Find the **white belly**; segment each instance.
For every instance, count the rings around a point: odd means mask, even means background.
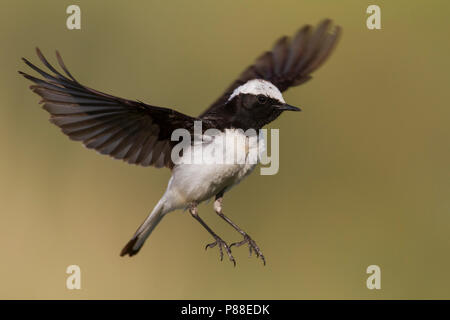
[[[223,141],[225,141],[226,151],[223,163],[216,163],[218,158],[214,158],[218,149],[219,144],[217,138],[201,145],[202,156],[197,159],[203,159],[201,163],[192,163],[193,156],[198,156],[199,148],[192,148],[183,154],[183,161],[174,167],[172,176],[167,189],[167,195],[171,198],[172,206],[179,207],[183,207],[187,204],[193,202],[199,203],[208,199],[218,194],[219,192],[228,190],[235,185],[252,172],[258,161],[258,155],[264,145],[260,139],[250,138],[250,139],[237,130],[229,129],[224,136],[218,136],[221,140],[220,148],[224,146]],[[230,142],[233,140],[234,145],[230,146]]]

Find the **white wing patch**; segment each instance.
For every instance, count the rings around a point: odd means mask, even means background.
[[[278,100],[283,103],[286,103],[281,93],[277,87],[270,82],[262,79],[254,79],[248,81],[244,84],[235,89],[230,96],[228,100],[229,101],[239,94],[250,94],[257,95],[262,94],[274,99]]]

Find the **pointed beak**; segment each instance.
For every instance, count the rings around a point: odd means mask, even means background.
[[[280,105],[276,105],[275,107],[279,110],[284,111],[301,111],[301,109],[297,107],[289,105],[290,104],[284,104]]]

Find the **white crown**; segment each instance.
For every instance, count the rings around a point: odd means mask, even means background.
[[[228,100],[229,101],[239,94],[250,94],[257,95],[261,94],[277,100],[283,103],[286,103],[281,93],[277,87],[270,82],[262,79],[253,79],[240,86],[233,91]]]

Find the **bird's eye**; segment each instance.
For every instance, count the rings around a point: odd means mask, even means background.
[[[264,104],[266,103],[268,99],[267,96],[260,94],[257,97],[257,99],[260,104]]]

